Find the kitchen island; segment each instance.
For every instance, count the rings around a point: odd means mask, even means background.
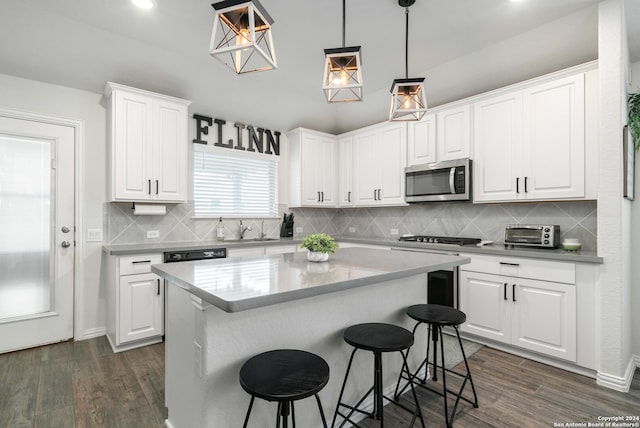
[[[154,265],[151,270],[167,280],[166,300],[165,401],[168,411],[167,427],[177,428],[241,426],[250,398],[238,384],[238,373],[243,363],[253,355],[272,349],[303,349],[320,355],[328,362],[331,372],[330,381],[320,394],[327,416],[332,417],[342,380],[352,348],[342,340],[342,332],[348,326],[363,322],[386,322],[413,328],[405,313],[406,306],[427,301],[427,272],[454,268],[469,261],[467,257],[358,248],[339,249],[326,263],[310,263],[303,252],[264,256]],[[372,384],[372,356],[363,351],[357,354],[345,398],[358,399]],[[298,426],[313,427],[321,425],[314,399],[296,402],[296,417]],[[276,404],[256,400],[249,426],[272,426],[275,421]],[[401,362],[399,355],[384,355],[385,387],[392,390]],[[424,356],[425,340],[416,340],[409,364],[417,365]]]

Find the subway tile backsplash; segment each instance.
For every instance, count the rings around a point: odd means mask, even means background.
[[[264,231],[268,237],[278,237],[283,212],[295,213],[295,228],[302,227],[303,231],[293,236],[300,236],[320,232],[336,235],[388,240],[395,239],[404,234],[416,234],[481,238],[499,243],[503,241],[504,224],[560,224],[562,238],[578,238],[583,245],[583,249],[595,251],[597,247],[597,205],[595,201],[579,202],[552,202],[497,204],[475,204],[464,202],[417,204],[401,207],[332,209],[328,208],[289,208],[285,205],[279,205],[280,218],[264,220]],[[111,245],[151,242],[214,241],[217,219],[193,219],[193,203],[167,206],[167,216],[133,216],[130,203],[106,203],[105,208],[105,235]],[[243,223],[253,229],[245,233],[245,238],[256,238],[260,232],[262,219],[243,219]],[[227,239],[238,239],[238,219],[224,219]],[[149,230],[158,230],[160,237],[151,239],[146,237]],[[391,235],[392,229],[397,230],[398,235]]]

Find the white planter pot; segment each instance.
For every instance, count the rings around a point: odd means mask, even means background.
[[[325,262],[327,261],[329,257],[329,253],[313,252],[309,251],[308,253],[307,251],[307,260],[313,262]]]

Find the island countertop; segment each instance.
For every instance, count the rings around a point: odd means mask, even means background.
[[[208,303],[228,312],[237,312],[383,282],[417,275],[443,269],[451,269],[471,261],[468,257],[423,253],[412,253],[363,248],[344,248],[331,255],[328,262],[316,263],[307,261],[305,252],[248,257],[235,257],[224,259],[152,265],[152,271],[169,282],[186,290]]]

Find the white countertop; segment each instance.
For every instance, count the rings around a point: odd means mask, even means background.
[[[398,252],[364,248],[344,248],[331,255],[328,262],[320,263],[308,262],[304,252],[250,257],[235,257],[224,259],[152,265],[152,271],[171,283],[187,290],[192,294],[227,312],[236,312],[349,289],[422,274],[441,269],[450,269],[470,262],[470,258],[428,253]]]

